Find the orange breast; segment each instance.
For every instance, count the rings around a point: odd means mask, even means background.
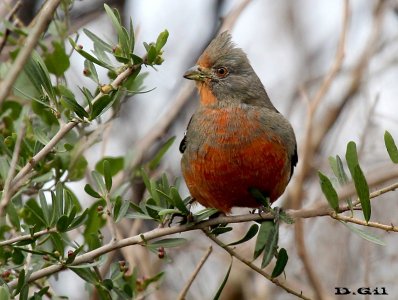
[[[221,109],[202,108],[192,119],[187,135],[187,148],[184,153],[182,161],[182,172],[191,194],[198,202],[207,207],[213,207],[228,213],[233,206],[248,207],[259,207],[260,205],[252,196],[249,191],[250,188],[256,188],[266,193],[270,198],[271,202],[275,201],[284,191],[290,175],[290,167],[286,150],[280,138],[272,131],[262,127],[260,120],[261,111],[251,110],[236,107]]]

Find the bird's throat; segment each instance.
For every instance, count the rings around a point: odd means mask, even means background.
[[[206,106],[215,104],[217,101],[217,99],[211,90],[209,86],[206,82],[201,82],[197,84],[198,92],[199,90],[200,100],[201,104]]]

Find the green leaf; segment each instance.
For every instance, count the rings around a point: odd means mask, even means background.
[[[211,230],[211,234],[213,234],[217,236],[218,235],[219,235],[232,231],[232,227],[217,227]]]
[[[61,98],[61,102],[65,108],[69,109],[74,112],[81,118],[85,118],[84,117],[88,118],[89,116],[87,112],[85,110],[76,100],[73,94],[70,90],[65,87],[59,84],[58,88],[62,96]]]
[[[117,11],[112,9],[106,4],[104,4],[104,7],[107,14],[110,18],[112,22],[113,26],[116,31],[118,36],[118,40],[121,47],[124,55],[129,55],[130,51],[129,42],[129,38],[126,30],[121,25],[120,18],[118,17],[118,13]]]
[[[18,232],[20,229],[20,220],[18,214],[18,213],[13,202],[14,201],[10,201],[8,205],[7,204],[6,212],[11,223],[15,228]]]
[[[24,286],[26,282],[25,281],[25,271],[23,268],[20,272],[18,277],[18,281],[14,291],[14,295],[17,295],[21,291]]]
[[[94,198],[101,198],[101,195],[94,190],[91,186],[90,184],[86,184],[84,188],[85,192]]]
[[[219,211],[218,210],[213,208],[206,208],[194,214],[194,218],[196,222],[199,222],[206,219],[215,214]]]
[[[250,240],[251,239],[256,235],[259,229],[259,226],[256,224],[252,224],[248,231],[247,232],[244,237],[243,237],[237,241],[232,243],[230,243],[226,246],[232,246],[240,244]]]
[[[147,245],[148,247],[153,248],[157,248],[162,247],[167,248],[178,247],[185,244],[187,241],[186,239],[182,238],[168,238],[164,239],[158,240]]]
[[[277,232],[275,224],[272,220],[266,220],[268,221],[263,221],[260,226],[256,241],[254,255],[254,259],[255,259],[260,256],[260,255],[264,250],[265,248],[267,243],[270,244],[270,241],[276,240],[277,242]]]
[[[343,224],[353,232],[362,238],[375,244],[382,245],[380,246],[384,246],[387,244],[383,241],[378,237],[373,234],[358,227],[346,222],[342,221],[339,221]]]
[[[149,65],[153,64],[158,54],[158,51],[157,51],[155,46],[154,45],[150,45],[148,50],[147,53],[147,62]]]
[[[40,190],[39,193],[39,197],[40,203],[44,218],[46,222],[46,226],[50,227],[51,226],[50,221],[51,223],[51,213],[47,204],[47,201],[44,194],[42,190]]]
[[[346,159],[349,170],[351,174],[352,175],[356,166],[359,165],[357,154],[356,146],[355,142],[351,141],[347,144],[346,155]]]
[[[117,223],[121,221],[121,219],[125,217],[127,213],[128,209],[130,205],[130,201],[124,200],[122,200],[121,196],[118,196],[115,201],[115,203],[113,211],[113,216],[115,220],[115,223]]]
[[[271,277],[274,278],[278,277],[281,273],[282,274],[286,266],[288,260],[288,256],[287,251],[283,248],[281,248],[278,253],[276,264],[272,272]]]
[[[44,218],[42,209],[39,206],[35,200],[31,199],[30,200],[29,199],[25,205],[25,208],[31,213],[31,217],[30,222],[27,220],[30,225],[34,225],[32,224],[38,225],[44,227],[46,227],[46,222]]]
[[[218,289],[216,294],[213,298],[213,300],[217,300],[219,299],[224,288],[228,280],[229,276],[232,266],[232,260],[231,258],[231,262],[226,274],[223,280],[223,281]]]
[[[384,138],[386,148],[390,158],[393,163],[398,164],[398,150],[395,142],[391,134],[387,131],[385,131]]]
[[[171,187],[170,190],[171,197],[176,208],[177,207],[183,214],[188,215],[189,213],[189,211],[185,205],[181,197],[178,192],[178,191],[175,187]]]
[[[94,64],[90,61],[86,59],[84,62],[84,66],[85,70],[84,75],[85,75],[91,79],[96,83],[99,84],[99,80],[97,72]]]
[[[54,49],[52,53],[46,55],[44,61],[47,67],[49,72],[56,75],[57,77],[62,76],[69,67],[70,65],[69,56],[66,54],[64,46],[59,42],[57,41],[53,41],[52,44]]]
[[[96,46],[99,46],[105,51],[109,53],[112,53],[112,46],[104,41],[104,40],[100,38],[92,32],[85,28],[84,27],[83,31],[93,42],[93,43],[98,45]]]
[[[105,195],[106,194],[106,190],[105,183],[103,179],[103,178],[100,173],[94,170],[91,173],[93,179],[97,187],[100,191],[101,195]]]
[[[174,142],[176,138],[176,136],[173,136],[165,142],[165,143],[159,150],[150,162],[149,164],[149,168],[152,170],[156,169],[158,166],[161,160],[165,154],[167,152]]]
[[[70,268],[70,269],[85,281],[95,285],[97,282],[97,276],[94,271],[93,271],[89,268],[82,268],[84,269],[76,268]]]
[[[323,174],[319,171],[318,174],[322,191],[326,197],[326,198],[330,205],[337,214],[339,211],[339,201],[337,193],[332,184],[329,178]]]
[[[14,249],[12,255],[12,262],[16,265],[22,265],[24,263],[25,257],[22,252],[18,249]],[[1,296],[0,298],[1,300]]]
[[[113,67],[105,62],[98,59],[90,54],[79,47],[73,39],[69,38],[69,41],[72,47],[81,55],[88,60],[96,64],[112,71],[113,71]]]
[[[355,186],[361,205],[363,211],[364,217],[367,222],[370,220],[371,214],[371,210],[370,197],[369,188],[365,177],[359,165],[357,165],[354,170],[354,174],[353,175]]]
[[[370,196],[369,189],[366,179],[359,165],[356,147],[355,143],[351,141],[348,143],[346,153],[346,158],[349,170],[354,181],[355,188],[361,203],[362,208],[365,220],[368,222],[370,218],[371,214]]]
[[[69,219],[67,215],[62,215],[58,220],[56,226],[57,230],[60,232],[66,232],[68,228],[68,223]]]
[[[337,177],[340,184],[340,185],[344,185],[348,183],[348,178],[345,172],[343,164],[341,159],[337,154],[336,158],[337,170]]]
[[[108,160],[104,160],[103,165],[104,174],[105,184],[106,188],[108,192],[111,190],[112,186],[112,177],[110,164]]]
[[[124,157],[114,157],[106,156],[96,163],[95,168],[95,170],[104,175],[104,162],[106,159],[109,163],[110,169],[109,168],[111,176],[114,176],[124,168]]]
[[[341,158],[337,155],[336,154],[336,158],[331,157],[330,156],[329,161],[333,160],[333,166],[331,162],[331,165],[332,169],[335,175],[338,180],[339,184],[342,186],[348,183],[348,181],[349,181],[345,171],[344,168]],[[347,203],[351,211],[352,213],[353,211],[353,207],[352,203],[351,198],[344,199]]]
[[[92,120],[96,118],[102,113],[106,111],[111,105],[111,104],[114,99],[114,98],[107,94],[104,94],[98,99],[93,104],[92,110],[90,116],[90,120]]]
[[[157,39],[156,44],[156,49],[158,52],[163,48],[167,41],[169,34],[167,30],[164,30],[164,31],[160,33]]]
[[[133,53],[135,45],[135,36],[133,24],[132,20],[130,17],[129,24],[129,30],[130,46],[130,52]]]
[[[0,288],[0,299],[3,300],[10,300],[11,298],[9,290],[6,285],[1,285]]]
[[[68,230],[71,230],[76,228],[82,225],[87,219],[88,213],[88,209],[85,209],[82,214],[77,217],[71,222],[69,228],[68,226]]]
[[[88,163],[84,155],[79,155],[74,159],[73,163],[70,164],[68,168],[68,177],[69,181],[76,181],[81,179],[85,176],[88,164]]]
[[[56,186],[56,194],[57,202],[56,200],[57,216],[59,217],[63,215],[64,211],[64,193],[63,184],[60,182],[58,182]]]
[[[48,96],[51,100],[56,101],[56,97],[54,89],[50,78],[49,73],[42,59],[38,53],[34,51],[31,57],[25,65],[24,70],[29,79],[32,83],[39,95],[43,95],[43,88]]]

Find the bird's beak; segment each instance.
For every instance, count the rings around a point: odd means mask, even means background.
[[[194,66],[186,71],[186,72],[183,76],[184,78],[192,80],[200,81],[204,81],[207,76],[202,72],[204,71],[200,70],[198,66]]]

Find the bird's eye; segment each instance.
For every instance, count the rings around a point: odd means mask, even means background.
[[[216,74],[219,78],[223,78],[227,76],[228,74],[228,69],[224,67],[220,67],[216,69]]]

